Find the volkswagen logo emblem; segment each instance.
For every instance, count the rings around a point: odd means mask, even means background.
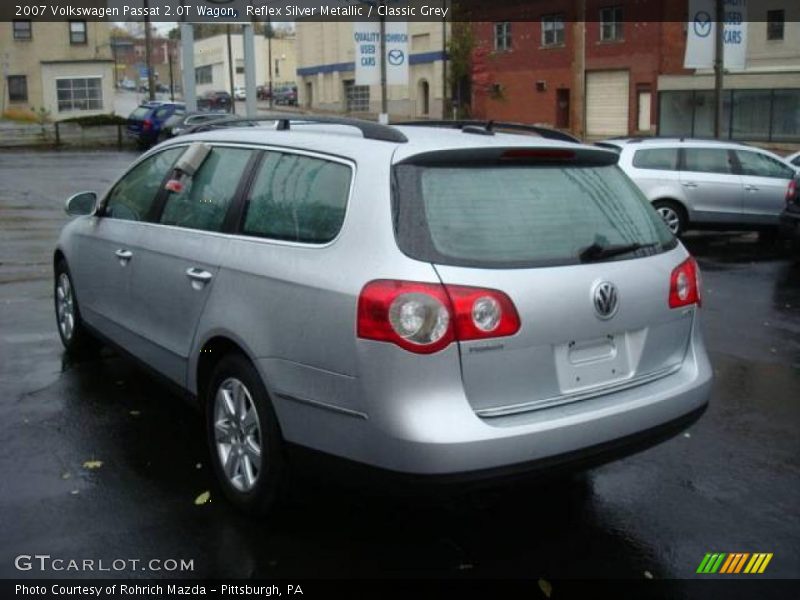
[[[601,281],[594,286],[592,294],[593,302],[596,314],[600,319],[609,319],[617,312],[619,301],[618,291],[615,285],[606,281]]]

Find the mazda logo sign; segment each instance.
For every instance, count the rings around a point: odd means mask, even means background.
[[[619,299],[617,289],[615,285],[606,281],[602,281],[595,285],[592,294],[595,311],[597,316],[602,319],[608,319],[614,316],[618,308]]]

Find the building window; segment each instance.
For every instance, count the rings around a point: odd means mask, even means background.
[[[512,45],[511,28],[511,22],[499,22],[494,24],[494,34],[495,50],[500,51],[505,51],[510,50]]]
[[[368,112],[370,107],[370,87],[365,85],[361,86],[355,85],[355,80],[348,80],[344,82],[345,102],[345,107],[347,112]]]
[[[32,40],[32,21],[28,20],[15,20],[13,23],[13,40]]]
[[[548,46],[563,45],[565,40],[565,27],[563,15],[553,15],[542,17],[542,46]]]
[[[614,41],[623,39],[623,28],[622,7],[608,7],[600,10],[600,37],[601,41]]]
[[[195,70],[195,74],[196,84],[209,84],[213,82],[212,66],[208,64],[207,66],[197,67]]]
[[[58,105],[58,112],[88,110],[97,110],[102,109],[102,81],[101,77],[89,77],[87,78],[61,79],[56,80],[56,85]]]
[[[784,10],[769,10],[767,13],[767,40],[784,40],[784,27],[785,15]]]
[[[70,44],[87,44],[87,25],[86,21],[69,21],[69,34]]]
[[[26,76],[22,75],[7,76],[7,82],[9,94],[9,102],[28,102],[27,81]]]

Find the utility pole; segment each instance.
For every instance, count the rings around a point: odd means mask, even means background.
[[[724,63],[724,21],[725,21],[723,0],[715,0],[716,7],[716,21],[715,54],[714,66],[715,86],[714,121],[714,137],[719,140],[722,136],[723,126],[723,85]]]
[[[145,36],[145,60],[147,72],[148,88],[148,99],[151,101],[155,100],[155,81],[153,72],[151,51],[152,37],[150,23],[150,19],[148,15],[149,11],[149,0],[144,0],[144,4],[145,14],[144,18]]]
[[[170,98],[174,103],[174,89],[173,66],[173,61],[171,40],[167,39],[166,48],[168,59],[169,72],[170,88]]]
[[[231,99],[231,103],[230,105],[232,114],[236,114],[234,91],[234,71],[231,36],[231,24],[226,24],[227,48],[228,65],[229,77],[229,91]]]
[[[442,95],[442,118],[447,120],[448,113],[450,93],[448,93],[447,53],[447,21],[443,17],[442,24]]]
[[[387,125],[389,120],[388,115],[387,80],[386,44],[386,25],[384,16],[380,16],[380,44],[381,66],[381,113],[378,121]],[[381,6],[386,6],[386,0],[381,0]]]
[[[268,70],[269,80],[268,84],[269,102],[269,108],[273,109],[273,73],[272,50],[272,42],[273,32],[271,22],[271,17],[268,16],[266,33],[268,44]]]

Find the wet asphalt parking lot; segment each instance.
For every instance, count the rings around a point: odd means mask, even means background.
[[[645,452],[582,474],[567,482],[515,485],[430,499],[377,495],[363,488],[314,485],[313,478],[297,486],[291,501],[268,521],[254,521],[236,513],[220,497],[211,478],[201,417],[133,364],[107,350],[99,359],[75,363],[63,356],[52,311],[52,253],[59,228],[67,219],[61,207],[66,196],[84,189],[103,191],[136,156],[131,152],[0,153],[0,503],[0,577],[55,576],[59,573],[22,573],[14,568],[16,555],[46,553],[54,557],[106,559],[192,558],[192,577],[388,577],[392,576],[503,577],[691,578],[706,551],[775,553],[764,578],[800,578],[800,260],[778,246],[759,243],[755,235],[691,234],[684,241],[700,262],[704,281],[703,327],[717,379],[706,415],[686,433]],[[118,576],[174,576],[164,572],[122,572]],[[212,501],[198,507],[194,498],[208,489]],[[103,461],[99,469],[84,468],[85,461]]]

